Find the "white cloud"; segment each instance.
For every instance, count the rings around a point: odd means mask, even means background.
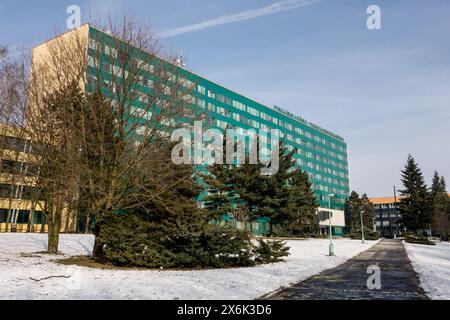
[[[280,1],[264,7],[243,11],[235,14],[224,16],[214,19],[204,21],[199,23],[167,30],[161,33],[161,38],[165,38],[201,30],[222,25],[255,18],[280,12],[294,9],[314,4],[324,0],[286,0],[284,1]]]

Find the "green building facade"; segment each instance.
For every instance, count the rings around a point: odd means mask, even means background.
[[[288,150],[297,149],[295,156],[297,165],[309,175],[319,204],[322,211],[327,211],[330,206],[333,211],[333,216],[343,214],[339,221],[344,221],[343,212],[345,202],[349,195],[349,186],[347,145],[343,138],[301,117],[276,106],[271,107],[264,105],[192,72],[179,65],[172,63],[148,53],[144,53],[153,59],[156,64],[160,63],[167,64],[174,72],[179,77],[192,86],[189,102],[192,108],[209,115],[205,120],[205,125],[224,129],[228,126],[235,128],[262,130],[269,132],[273,129],[278,129],[280,136]],[[108,65],[108,55],[115,54],[113,46],[118,44],[132,46],[114,38],[110,34],[88,25],[88,79],[85,87],[88,92],[93,89],[92,84],[92,78],[98,75],[97,64],[94,68],[93,62],[95,58],[97,63]],[[345,222],[332,222],[334,234],[342,234]],[[148,83],[152,83],[152,66],[149,66],[146,75]],[[110,77],[107,72],[112,67],[107,65],[102,76],[106,83]],[[320,224],[322,232],[327,232],[328,219]],[[144,83],[141,89],[146,93],[151,92],[151,88]],[[132,107],[139,108],[139,102],[135,102]],[[98,62],[99,52],[102,59]],[[334,194],[333,198],[328,196]]]

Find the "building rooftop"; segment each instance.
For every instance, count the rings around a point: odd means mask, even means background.
[[[377,205],[378,204],[392,204],[396,202],[394,197],[373,197],[375,198],[370,198],[370,200],[373,204]],[[401,198],[401,196],[398,196],[397,199],[397,203]],[[450,196],[450,192],[448,195]]]

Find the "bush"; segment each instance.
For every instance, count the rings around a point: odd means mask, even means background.
[[[281,261],[281,257],[287,256],[289,248],[282,241],[258,241],[258,245],[253,245],[247,232],[226,226],[211,225],[206,223],[198,224],[177,225],[166,223],[155,223],[146,221],[135,215],[113,215],[107,222],[102,224],[101,233],[98,239],[103,246],[104,261],[121,267],[166,268],[207,268],[246,267],[258,264]]]
[[[373,231],[374,230],[366,230],[364,234],[365,241],[366,240],[378,240],[379,238],[379,237],[378,233]],[[344,236],[354,240],[358,240],[361,239],[361,233],[358,229],[358,231],[351,231]]]
[[[408,243],[416,244],[431,245],[435,245],[435,243],[427,239],[426,237],[412,234],[408,234],[406,235],[405,236],[405,241]]]
[[[309,235],[310,238],[319,239],[327,239],[330,237],[328,236],[330,235],[317,233],[313,233]]]
[[[253,258],[253,246],[247,232],[241,230],[233,229],[232,227],[226,226],[209,225],[202,234],[200,241],[202,249],[208,257],[203,266],[219,268],[239,266],[251,266],[255,265],[255,261]]]
[[[254,250],[255,256],[255,261],[260,264],[271,263],[283,261],[281,258],[289,255],[289,250],[290,248],[286,246],[286,242],[278,240],[264,240],[258,239],[258,246],[256,246]]]
[[[294,237],[292,230],[290,230],[283,226],[279,225],[275,225],[272,227],[272,231],[271,236],[274,237]]]

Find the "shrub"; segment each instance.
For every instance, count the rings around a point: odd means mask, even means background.
[[[408,234],[406,235],[405,236],[405,241],[408,243],[416,244],[431,245],[435,245],[435,243],[427,239],[426,237],[412,234]]]
[[[282,261],[281,257],[285,257],[289,255],[289,250],[290,248],[286,246],[286,242],[278,240],[264,240],[258,239],[258,245],[254,248],[255,258],[256,262],[260,264],[278,262]]]
[[[378,233],[373,231],[374,230],[367,230],[364,232],[364,236],[365,240],[378,240],[379,238],[379,237]],[[351,231],[344,236],[354,240],[362,239],[361,238],[361,234],[360,230],[354,230],[356,231]]]
[[[211,225],[205,223],[180,225],[165,223],[155,223],[144,220],[136,215],[129,215],[115,215],[108,219],[107,223],[103,223],[99,240],[103,245],[104,261],[120,267],[167,268],[207,268],[246,267],[264,263],[277,262],[283,257],[288,255],[288,249],[282,241],[258,241],[258,245],[252,244],[249,233],[226,226]]]

